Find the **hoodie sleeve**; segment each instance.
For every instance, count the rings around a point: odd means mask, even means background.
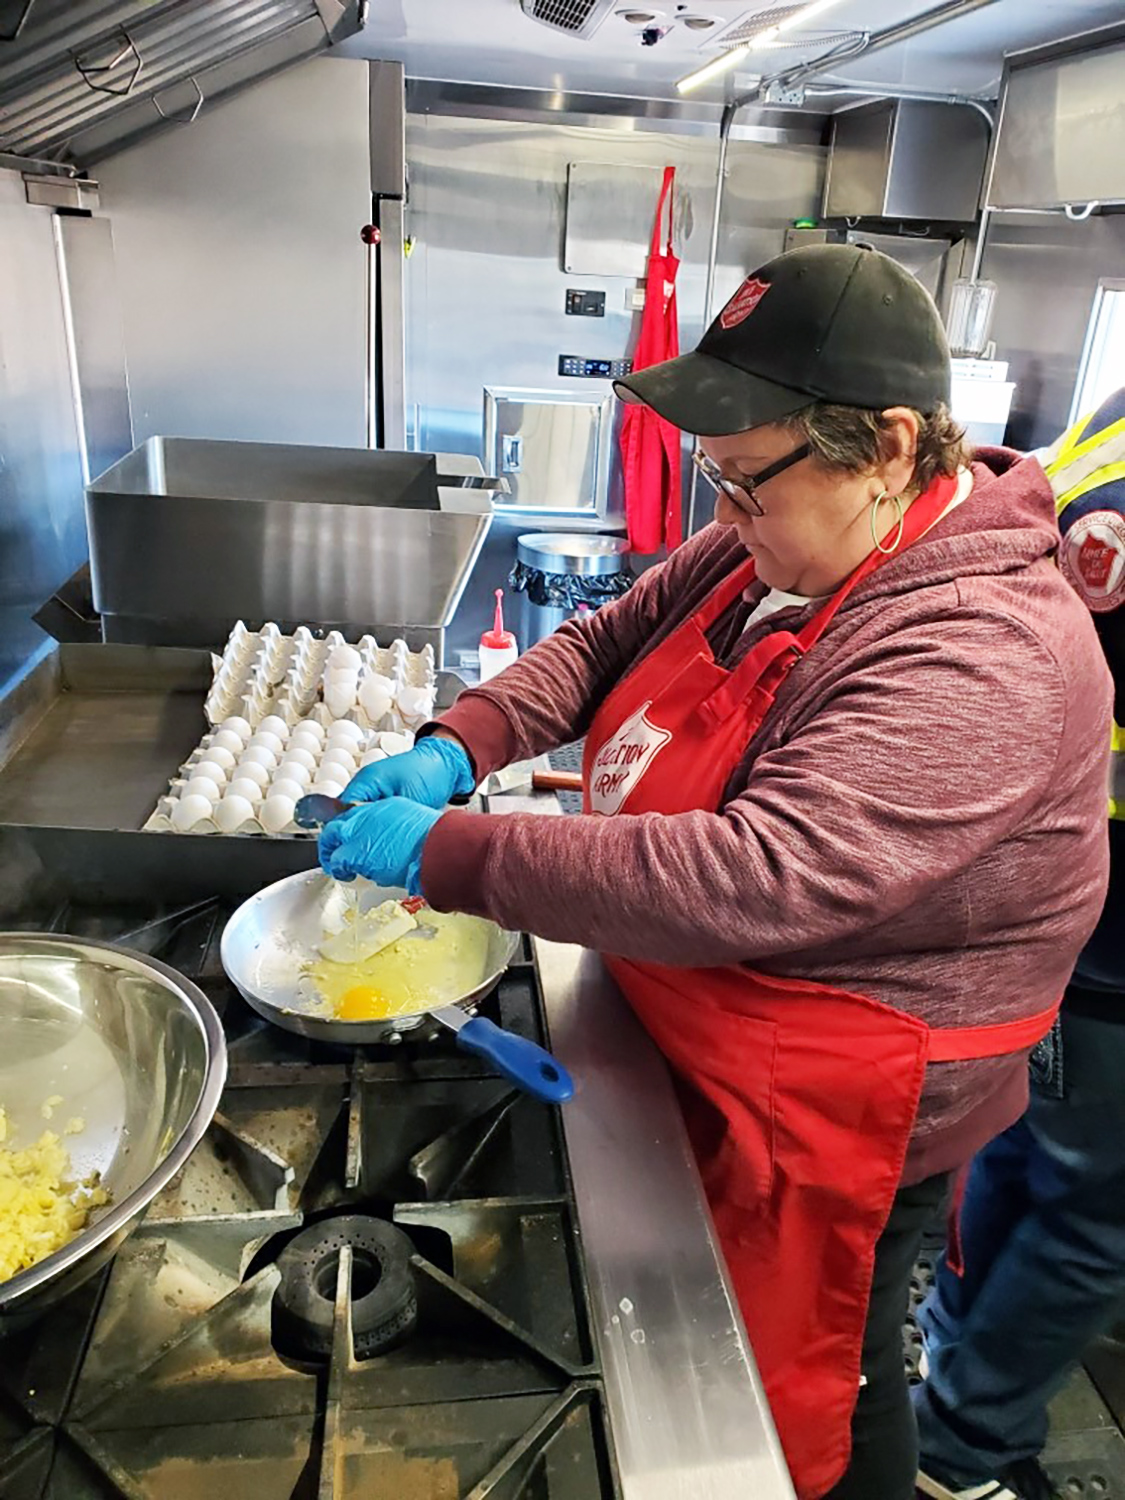
[[[464,692],[438,723],[460,739],[470,754],[479,781],[496,769],[582,738],[607,693],[643,655],[657,632],[691,612],[731,563],[731,543],[719,527],[711,526],[699,533],[664,562],[646,571],[621,599],[599,609],[582,624],[571,620],[534,646],[489,684]]]
[[[422,888],[435,908],[477,913],[510,928],[622,955],[676,965],[707,966],[820,948],[904,911],[1017,829],[1050,783],[1067,717],[1065,688],[1056,659],[1030,629],[1009,617],[966,609],[945,619],[909,626],[874,641],[802,728],[755,761],[746,788],[719,810],[606,818],[448,813],[436,824],[423,853]]]

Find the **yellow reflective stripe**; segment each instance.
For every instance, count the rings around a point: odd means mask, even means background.
[[[1121,820],[1125,819],[1125,803],[1110,798],[1108,804],[1108,817],[1112,820]]]
[[[1111,747],[1114,754],[1125,754],[1125,728],[1113,721],[1112,726]]]
[[[1078,445],[1093,415],[1089,412],[1057,439],[1053,449],[1049,451],[1044,467],[1047,474],[1053,476],[1070,458],[1073,451]]]
[[[1072,503],[1081,498],[1092,490],[1116,480],[1125,478],[1125,461],[1119,461],[1104,466],[1094,471],[1072,488],[1056,496],[1056,509],[1059,516]]]
[[[1098,431],[1084,441],[1076,441],[1081,435],[1081,431],[1091,418],[1087,418],[1084,423],[1076,424],[1064,438],[1064,447],[1050,462],[1047,472],[1052,476],[1067,464],[1075,462],[1095,451],[1103,444],[1125,434],[1125,417]]]

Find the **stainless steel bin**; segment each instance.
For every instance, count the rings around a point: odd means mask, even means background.
[[[543,533],[522,534],[517,541],[517,562],[510,581],[520,598],[516,631],[521,652],[547,636],[575,614],[581,602],[595,608],[623,594],[633,582],[627,559],[628,545],[626,538],[593,533]]]

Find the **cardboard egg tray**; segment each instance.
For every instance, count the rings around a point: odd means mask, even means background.
[[[210,730],[180,768],[144,827],[149,831],[201,834],[315,835],[298,828],[293,819],[295,801],[311,790],[338,797],[358,768],[410,748],[414,740],[411,732],[367,730],[352,721],[325,722],[311,717],[290,727],[276,715],[267,716],[256,729],[240,716],[230,716],[220,728]]]
[[[311,715],[324,725],[346,718],[368,731],[412,732],[433,716],[436,687],[435,661],[432,646],[413,653],[401,638],[382,648],[368,635],[352,646],[337,630],[320,639],[305,625],[287,636],[271,621],[256,632],[237,622],[220,657],[213,657],[213,683],[205,705],[208,722],[214,726],[235,715],[255,729],[268,717],[277,717],[291,728]]]

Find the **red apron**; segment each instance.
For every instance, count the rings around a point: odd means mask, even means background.
[[[861,1349],[876,1246],[898,1188],[927,1063],[1002,1055],[1031,1047],[1049,1028],[1055,1010],[1009,1024],[943,1031],[873,999],[809,981],[775,978],[741,965],[692,970],[607,956],[606,964],[682,1082],[686,1118],[725,1258],[800,1500],[823,1496],[844,1473],[850,1454],[850,1421],[859,1390]],[[874,551],[797,635],[779,628],[758,641],[732,672],[717,665],[704,634],[756,576],[752,559],[736,568],[699,611],[623,680],[601,707],[586,738],[585,811],[603,814],[719,810],[725,787],[793,664],[818,640],[854,587],[884,560]],[[954,494],[955,480],[939,480],[907,510],[901,546],[909,545],[944,513]]]
[[[643,555],[657,552],[664,544],[671,551],[682,542],[681,473],[681,431],[646,405],[627,405],[620,433],[625,504],[630,549]],[[679,353],[675,281],[680,262],[672,250],[672,231],[675,167],[666,168],[654,222],[646,276],[646,295],[640,334],[633,361],[635,371],[674,357]],[[660,225],[666,201],[668,210],[668,231],[665,251],[660,251]]]

